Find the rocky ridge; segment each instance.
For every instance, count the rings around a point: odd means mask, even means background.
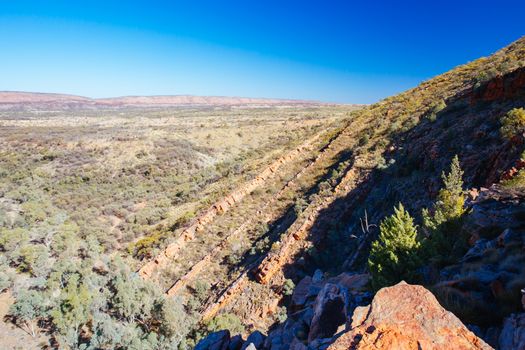
[[[365,307],[372,295],[364,289],[341,284],[338,280],[331,283],[320,273],[300,278],[291,300],[287,300],[288,320],[270,329],[263,343],[258,346],[244,342],[243,347],[253,346],[258,349],[459,349],[523,349],[525,335],[523,306],[520,301],[525,283],[522,266],[525,262],[525,247],[522,205],[525,195],[523,190],[505,187],[500,181],[512,179],[524,167],[520,158],[524,143],[523,136],[504,140],[499,131],[501,118],[511,109],[525,106],[525,67],[496,75],[487,81],[463,85],[449,79],[459,72],[463,74],[475,65],[469,65],[466,69],[458,68],[401,95],[371,107],[368,115],[366,111],[360,116],[394,119],[397,114],[405,116],[412,100],[428,93],[433,88],[438,87],[431,101],[441,98],[443,107],[436,112],[432,102],[427,102],[428,111],[421,114],[419,123],[405,131],[396,133],[391,142],[382,154],[384,164],[378,169],[363,173],[367,179],[347,187],[344,195],[332,197],[333,202],[318,208],[319,216],[296,222],[299,234],[282,236],[282,242],[314,241],[318,250],[327,247],[326,235],[335,220],[341,226],[346,226],[346,233],[357,238],[349,250],[340,249],[345,254],[350,253],[342,268],[348,276],[359,276],[365,269],[369,243],[377,236],[376,224],[391,212],[392,206],[401,201],[414,214],[431,205],[441,185],[440,173],[445,170],[454,155],[458,154],[465,172],[464,181],[469,190],[468,216],[458,235],[467,233],[469,248],[460,260],[438,268],[428,265],[421,270],[426,287],[402,284],[380,290],[369,306]],[[279,250],[269,254],[255,272],[254,279],[273,288],[283,283],[283,276],[301,277],[309,266],[303,262],[312,256],[301,245],[298,250],[286,248],[292,245],[283,244]],[[523,65],[525,41],[521,40],[489,58],[479,60],[479,66],[510,54]],[[223,334],[223,346],[234,349],[228,334]],[[228,298],[235,293],[245,293],[249,289],[238,284]],[[361,218],[366,209],[370,214],[364,227]],[[199,345],[201,349],[209,349],[206,337]],[[332,272],[341,270],[328,265]],[[299,228],[307,221],[304,231]],[[344,174],[351,178],[351,170]]]
[[[221,199],[214,204],[207,210],[193,221],[180,235],[175,242],[167,246],[158,256],[141,267],[139,271],[139,275],[147,279],[158,269],[165,267],[170,263],[170,259],[176,256],[179,251],[184,247],[185,243],[194,239],[198,231],[202,230],[209,223],[218,215],[222,214],[227,211],[253,191],[264,184],[266,180],[275,175],[278,169],[286,164],[290,161],[295,159],[307,149],[318,139],[318,135],[276,160],[253,179],[225,197]],[[179,287],[173,285],[176,289]]]

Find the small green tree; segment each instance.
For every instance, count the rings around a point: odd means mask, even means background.
[[[50,313],[53,322],[59,333],[59,338],[62,343],[66,344],[70,347],[75,348],[78,346],[79,338],[82,326],[86,324],[90,318],[90,307],[92,296],[88,288],[80,279],[80,274],[73,274],[67,279],[67,284],[61,293],[59,301]]]
[[[442,173],[442,177],[444,186],[439,192],[431,213],[428,209],[422,209],[423,225],[427,235],[424,245],[424,257],[431,260],[438,262],[442,260],[446,260],[451,257],[455,246],[459,249],[464,243],[462,238],[458,234],[461,228],[463,216],[466,211],[464,206],[465,200],[463,185],[463,172],[461,169],[457,155],[452,160],[450,171],[448,174]]]
[[[45,309],[45,303],[41,293],[35,290],[27,290],[20,293],[17,297],[15,302],[10,309],[10,314],[15,317],[16,321],[20,326],[24,330],[34,338],[37,334],[37,320],[44,315]]]
[[[0,228],[0,248],[8,259],[12,261],[17,259],[19,257],[20,249],[29,244],[30,237],[27,229],[20,228],[10,229]]]
[[[500,120],[502,125],[500,131],[503,136],[507,138],[511,138],[516,135],[525,131],[525,108],[515,108],[511,110]]]
[[[37,277],[46,276],[49,271],[49,253],[46,247],[39,244],[35,245],[31,244],[28,244],[19,249],[18,266],[18,271],[28,272]]]
[[[138,277],[129,275],[125,271],[122,271],[110,281],[114,293],[111,297],[110,300],[116,312],[117,318],[130,324],[140,320],[144,323],[150,317],[156,298],[155,292],[151,286]]]
[[[436,230],[441,225],[461,218],[465,211],[464,204],[465,200],[463,188],[463,182],[462,178],[464,173],[460,166],[457,154],[452,160],[450,172],[448,174],[442,173],[442,179],[445,186],[439,191],[437,199],[433,209],[433,214],[431,215],[427,209],[423,209],[423,216],[424,226],[432,230]]]
[[[168,339],[177,344],[179,344],[183,342],[193,325],[191,320],[189,318],[184,309],[181,298],[177,297],[169,298],[162,296],[162,298],[157,301],[153,310],[152,317],[154,321],[159,323],[158,330],[153,327],[159,336]]]
[[[417,239],[417,230],[412,218],[400,202],[398,207],[394,209],[394,214],[380,223],[380,233],[378,239],[372,243],[371,251],[368,262],[369,269],[372,276],[372,288],[377,289],[394,284],[402,280],[414,281],[415,277],[415,271],[420,264],[418,257],[418,250],[420,245]]]
[[[90,345],[89,349],[116,349],[121,344],[124,331],[124,326],[108,315],[104,313],[94,313],[92,323],[92,335],[90,341]]]

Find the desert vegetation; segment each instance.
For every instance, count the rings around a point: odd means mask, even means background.
[[[309,106],[249,108],[218,107],[200,108],[79,108],[66,112],[60,111],[16,109],[0,111],[0,265],[0,289],[10,297],[6,320],[30,341],[44,346],[77,349],[190,349],[205,335],[225,329],[245,335],[255,330],[272,331],[298,315],[286,309],[300,283],[309,277],[314,284],[352,271],[362,283],[363,300],[373,292],[403,280],[428,286],[443,305],[484,334],[519,307],[519,292],[524,280],[522,271],[513,266],[523,261],[522,248],[508,226],[519,231],[523,213],[515,208],[514,222],[479,227],[494,201],[511,207],[523,188],[523,67],[525,63],[525,47],[523,39],[492,55],[458,67],[415,88],[368,106]],[[484,270],[489,265],[503,271],[497,278]],[[314,341],[302,334],[300,342]]]
[[[70,113],[42,111],[3,111],[0,122],[2,144],[0,157],[1,189],[0,209],[1,289],[9,291],[15,299],[9,311],[12,321],[33,339],[44,337],[64,348],[135,348],[140,349],[185,346],[187,335],[199,320],[195,313],[211,288],[206,280],[195,280],[191,300],[165,296],[165,286],[140,278],[135,271],[175,238],[180,231],[213,202],[255,176],[267,165],[305,140],[334,127],[347,116],[348,109],[329,107],[300,108],[212,109],[155,109],[81,110]],[[253,234],[262,235],[266,230],[262,224]],[[214,329],[224,322],[218,319],[208,327]],[[194,254],[190,245],[187,254]]]

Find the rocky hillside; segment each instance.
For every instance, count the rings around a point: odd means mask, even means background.
[[[215,332],[200,341],[198,349],[465,349],[523,349],[525,345],[525,316],[521,300],[525,281],[525,241],[522,210],[525,197],[525,181],[520,170],[524,167],[525,95],[525,37],[491,56],[474,61],[430,80],[413,89],[353,113],[348,123],[326,148],[324,152],[334,152],[331,174],[320,174],[302,209],[277,237],[271,249],[253,264],[245,266],[245,272],[222,293],[223,299],[215,307],[213,315],[237,315],[248,327],[242,336],[231,336],[228,331]],[[406,225],[413,227],[412,250],[395,257],[412,265],[393,267],[386,289],[377,277],[382,269],[371,269],[370,247],[389,247],[385,234],[388,228],[384,223],[399,202],[407,209],[394,213],[394,221],[407,216]],[[274,315],[285,306],[287,319],[268,326]],[[454,212],[444,210],[453,199],[458,203]],[[451,162],[457,154],[459,161],[455,172]],[[396,284],[402,279],[421,285]],[[455,174],[456,190],[451,186]]]

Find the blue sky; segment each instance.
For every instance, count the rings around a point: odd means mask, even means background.
[[[178,94],[294,98],[353,103],[369,103],[411,87],[422,81],[463,63],[491,53],[524,35],[523,16],[525,12],[525,1],[448,0],[436,1],[276,1],[272,0],[260,1],[117,1],[8,0],[0,2],[0,90],[8,90],[69,93],[93,97],[133,95]]]

